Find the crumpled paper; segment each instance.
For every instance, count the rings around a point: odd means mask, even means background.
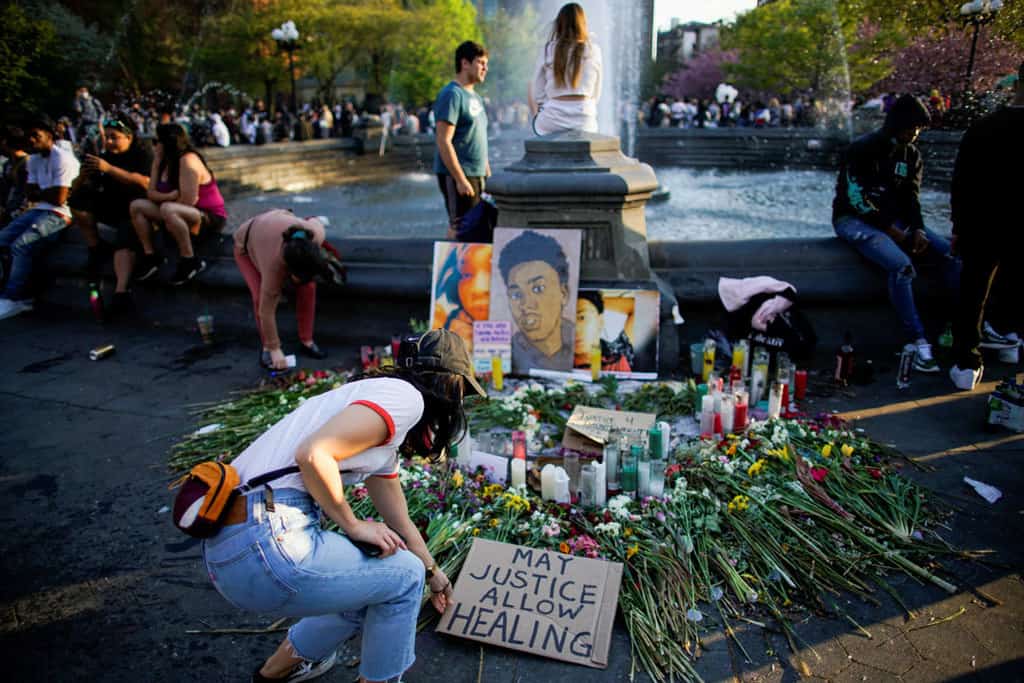
[[[988,484],[972,479],[968,477],[964,477],[964,482],[971,486],[978,494],[992,505],[1002,497],[1002,492],[997,488]]]

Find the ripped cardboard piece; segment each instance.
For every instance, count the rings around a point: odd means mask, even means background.
[[[456,582],[450,605],[436,627],[439,632],[596,668],[607,668],[612,630],[622,575],[622,564],[562,554],[552,551],[513,545],[476,538]]]
[[[644,433],[654,426],[656,419],[656,414],[611,410],[577,405],[569,419],[563,436],[562,445],[567,449],[577,451],[583,454],[598,457],[603,456],[603,448],[613,430],[631,432]]]

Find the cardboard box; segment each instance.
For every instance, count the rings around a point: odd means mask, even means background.
[[[1003,426],[1017,432],[1024,432],[1024,407],[1019,398],[1012,397],[998,390],[989,395],[987,407],[987,424]]]
[[[577,405],[567,423],[562,443],[565,448],[595,457],[603,457],[603,449],[612,430],[645,433],[655,424],[656,414],[609,410]]]
[[[622,573],[622,564],[567,555],[551,551],[507,544],[478,538],[473,543],[455,586],[451,603],[435,629],[440,632],[595,668],[606,668]]]

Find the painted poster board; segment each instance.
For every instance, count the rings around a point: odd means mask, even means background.
[[[496,355],[501,358],[503,373],[511,373],[511,348],[512,326],[509,321],[474,321],[473,326],[473,342],[472,351],[474,363],[474,372],[478,375],[492,373],[492,356]]]
[[[622,573],[622,564],[476,538],[455,585],[451,603],[438,624],[437,631],[456,636],[595,668],[606,668]]]
[[[471,353],[473,341],[473,322],[489,320],[492,245],[486,244],[436,241],[434,247],[431,288],[430,319],[430,329],[448,329],[459,335]]]
[[[590,351],[594,344],[600,344],[602,361],[602,373],[624,378],[648,379],[657,375],[660,308],[660,296],[658,290],[634,289],[581,288],[577,296],[576,315],[576,334],[574,348],[574,368],[590,371]]]
[[[576,229],[506,228],[495,228],[493,248],[489,320],[509,320],[513,324],[512,347],[512,373],[525,376],[532,369],[571,371],[575,336],[576,301],[579,279],[582,232]]]

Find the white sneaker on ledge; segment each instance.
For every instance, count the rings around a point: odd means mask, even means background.
[[[953,366],[949,372],[950,378],[957,389],[965,391],[972,391],[981,380],[983,373],[983,367],[976,370],[972,369],[961,369],[957,366]]]
[[[986,320],[983,324],[981,339],[978,347],[992,349],[1012,349],[1018,346],[1020,342],[1019,337],[1016,339],[1011,338],[1018,336],[1014,333],[1013,335],[1004,335],[998,332]]]

